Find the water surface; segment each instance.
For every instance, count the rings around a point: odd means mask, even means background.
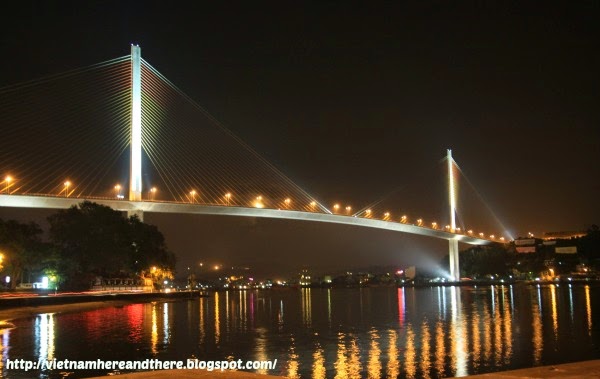
[[[5,371],[5,359],[68,359],[72,360],[121,359],[142,360],[148,358],[183,360],[189,358],[208,359],[279,360],[276,369],[265,373],[304,378],[434,378],[491,372],[495,371],[600,358],[600,298],[600,287],[587,285],[514,286],[409,288],[295,289],[262,291],[217,292],[206,298],[180,301],[138,304],[65,314],[44,314],[17,321],[14,329],[0,331],[1,377],[19,378],[42,377],[82,377],[103,374],[107,372],[29,372]]]

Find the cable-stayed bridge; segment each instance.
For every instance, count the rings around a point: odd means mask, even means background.
[[[456,176],[458,169],[449,149],[446,156],[447,170],[448,226],[410,216],[393,217],[389,212],[378,208],[376,203],[355,213],[351,207],[338,204],[328,207],[295,183],[213,117],[143,59],[138,46],[132,46],[131,55],[56,75],[0,89],[0,122],[4,136],[0,152],[0,170],[5,172],[0,193],[0,206],[11,207],[61,209],[75,205],[84,200],[91,200],[143,218],[143,212],[206,214],[300,220],[351,225],[389,230],[449,240],[451,277],[459,280],[458,243],[477,244],[506,241],[504,237],[486,234],[457,223]]]

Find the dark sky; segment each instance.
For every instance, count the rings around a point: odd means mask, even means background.
[[[431,170],[451,147],[463,171],[513,236],[559,230],[579,230],[600,221],[600,130],[599,126],[600,4],[596,1],[560,2],[459,2],[357,3],[324,1],[305,5],[294,2],[19,1],[4,6],[0,21],[0,87],[129,54],[129,43],[140,43],[143,57],[174,83],[289,176],[328,204],[342,200],[359,208]],[[165,230],[170,247],[180,255],[181,267],[202,261],[258,267],[262,262],[274,261],[273,267],[325,266],[375,263],[402,264],[405,257],[437,257],[445,251],[445,244],[391,233],[317,224],[228,218],[148,215],[147,219]],[[421,202],[430,203],[438,199],[425,189]],[[15,213],[0,209],[1,218]]]

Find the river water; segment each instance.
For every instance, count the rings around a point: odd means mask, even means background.
[[[185,360],[189,358],[208,360],[238,359],[247,360],[278,360],[275,370],[257,372],[294,377],[313,378],[439,378],[600,358],[600,285],[568,285],[405,288],[300,289],[257,291],[216,292],[207,298],[169,302],[146,303],[64,314],[41,314],[34,317],[15,321],[15,328],[0,330],[1,377],[16,378],[51,377],[84,377],[108,373],[104,371],[7,371],[6,359],[139,360],[154,358],[162,360]]]

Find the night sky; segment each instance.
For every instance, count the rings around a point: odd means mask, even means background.
[[[455,159],[492,210],[513,236],[563,230],[581,230],[600,222],[600,130],[599,126],[600,2],[594,1],[547,3],[533,2],[411,2],[401,6],[389,3],[316,2],[308,5],[293,2],[19,1],[3,7],[0,26],[0,87],[129,54],[130,43],[142,46],[142,57],[302,187],[329,205],[339,201],[360,208],[398,187],[413,186],[422,197],[410,206],[428,206],[440,199],[426,186],[420,190],[418,182],[424,173],[441,174],[434,169],[449,147],[453,149]],[[447,248],[444,242],[379,231],[339,226],[268,220],[171,215],[146,215],[146,221],[157,224],[180,259],[179,269],[202,262],[251,267],[260,273],[304,267],[327,268],[437,261]],[[44,212],[0,210],[0,217],[39,218]]]

